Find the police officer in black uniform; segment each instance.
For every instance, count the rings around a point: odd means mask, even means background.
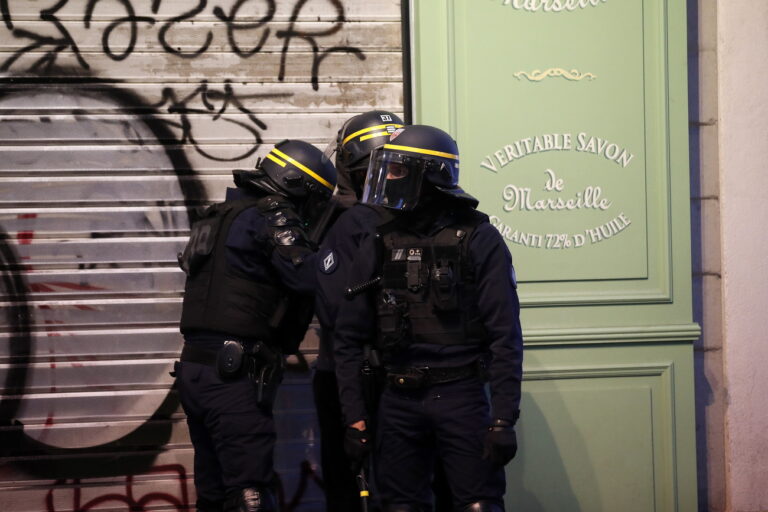
[[[335,169],[318,149],[304,141],[288,140],[278,143],[252,171],[234,171],[236,188],[228,188],[225,202],[209,206],[192,226],[190,241],[178,259],[187,276],[180,328],[185,340],[180,362],[176,364],[177,384],[195,452],[195,481],[198,511],[272,512],[278,510],[273,490],[275,479],[273,460],[275,436],[272,407],[277,385],[282,377],[283,355],[296,351],[312,316],[313,295],[316,281],[314,245],[306,235],[331,196],[336,184]]]
[[[345,428],[342,418],[333,358],[333,324],[346,284],[346,270],[354,255],[332,250],[338,240],[346,234],[334,224],[325,236],[319,252],[317,266],[319,270],[316,306],[316,313],[321,327],[319,353],[313,378],[313,388],[320,432],[322,470],[326,500],[326,511],[331,512],[354,512],[362,508],[355,474],[352,470],[343,448]],[[395,114],[387,111],[375,110],[354,116],[345,122],[326,151],[328,157],[334,154],[338,180],[336,194],[333,199],[335,206],[333,222],[360,199],[371,152],[384,144],[395,130],[403,126],[403,121]]]
[[[429,486],[435,454],[442,461],[453,495],[456,512],[502,512],[505,488],[504,465],[515,456],[517,445],[514,426],[518,417],[522,368],[522,338],[515,278],[510,255],[500,234],[476,208],[478,202],[458,187],[458,148],[450,135],[431,126],[407,126],[394,132],[387,144],[373,153],[362,198],[366,212],[341,217],[338,228],[347,232],[334,250],[358,253],[348,270],[349,298],[340,305],[335,324],[335,361],[341,401],[347,429],[345,448],[352,459],[361,459],[371,451],[369,415],[365,407],[361,371],[371,350],[364,345],[374,338],[373,353],[378,351],[387,371],[387,385],[379,405],[376,429],[376,470],[379,490],[388,512],[425,512],[433,510]],[[490,381],[490,401],[485,391],[485,380]]]

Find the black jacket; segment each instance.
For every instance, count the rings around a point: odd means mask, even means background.
[[[519,304],[511,257],[503,238],[491,224],[483,221],[474,231],[468,241],[470,258],[477,281],[478,310],[488,334],[487,343],[482,346],[472,345],[449,346],[430,344],[413,344],[399,354],[389,363],[398,366],[459,367],[483,357],[488,359],[492,409],[494,417],[512,420],[518,415],[521,391],[523,349],[522,333],[519,318]],[[375,292],[340,301],[335,317],[334,354],[341,401],[346,424],[350,424],[366,418],[359,373],[363,354],[363,345],[375,337],[376,309],[372,298]],[[351,284],[362,283],[376,276],[382,266],[375,231],[383,221],[377,211],[365,205],[356,205],[339,218],[339,228],[343,234],[329,249],[339,255],[339,265],[348,265],[345,282]],[[401,216],[400,220],[408,229],[429,233],[438,225],[450,225],[451,209],[467,207],[458,203],[437,210],[417,209]]]

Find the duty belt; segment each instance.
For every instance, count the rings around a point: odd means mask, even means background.
[[[184,344],[180,357],[180,361],[187,362],[191,362],[215,367],[217,362],[218,351],[214,351],[206,350],[197,346],[188,344]]]
[[[222,379],[229,379],[238,378],[245,374],[258,387],[257,402],[262,401],[264,387],[271,384],[277,384],[282,380],[283,364],[282,354],[278,351],[270,348],[263,342],[259,341],[246,345],[238,341],[226,340],[218,351],[207,350],[190,344],[184,344],[179,361],[196,363],[214,367]]]
[[[417,389],[431,385],[450,382],[470,377],[479,376],[483,376],[485,372],[483,366],[479,361],[475,361],[466,365],[457,367],[431,367],[387,368],[387,380],[390,385],[399,389]]]

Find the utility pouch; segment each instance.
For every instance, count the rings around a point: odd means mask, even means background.
[[[426,373],[416,368],[408,368],[404,370],[390,371],[387,375],[387,379],[390,385],[396,389],[403,390],[417,390],[422,388],[426,385],[427,377]]]
[[[223,379],[232,379],[241,376],[245,361],[245,348],[241,342],[230,340],[224,342],[217,355],[216,362],[216,367],[220,377]]]
[[[395,352],[404,348],[410,344],[410,336],[411,328],[407,302],[398,300],[396,296],[385,290],[378,305],[378,311],[379,327],[381,334],[381,349],[385,352]]]
[[[421,260],[414,261],[408,261],[406,264],[406,282],[408,290],[413,293],[417,293],[422,289],[423,285],[421,272],[422,268]]]
[[[430,289],[435,312],[444,312],[455,311],[459,309],[459,300],[455,273],[450,262],[442,260],[438,260],[431,269]]]
[[[378,410],[379,399],[386,383],[386,370],[382,365],[377,350],[370,345],[365,344],[363,348],[364,355],[361,370],[361,378],[364,401],[370,418],[375,418]]]

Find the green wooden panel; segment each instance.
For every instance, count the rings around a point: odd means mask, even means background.
[[[587,511],[612,510],[645,512],[654,510],[654,484],[651,382],[646,378],[633,378],[592,379],[583,376],[578,382],[538,382],[528,386],[522,404],[525,416],[518,433],[522,442],[521,457],[512,464],[509,471],[508,500],[511,510],[583,510]]]
[[[520,454],[507,468],[507,502],[509,510],[542,511],[694,511],[696,506],[693,436],[691,347],[686,344],[653,344],[632,346],[584,347],[561,349],[529,348],[526,354],[526,371],[519,429]]]
[[[543,511],[696,511],[692,341],[700,335],[698,325],[692,324],[687,119],[685,3],[666,0],[411,0],[411,25],[414,120],[447,129],[460,142],[462,186],[481,200],[480,209],[488,213],[511,249],[520,283],[526,353],[520,456],[508,468],[508,510]]]
[[[414,112],[416,121],[440,126],[455,135],[460,145],[462,184],[481,200],[481,206],[506,238],[515,259],[524,306],[615,305],[608,322],[612,325],[690,325],[690,288],[686,87],[685,67],[685,5],[658,0],[555,1],[529,0],[420,0],[412,3],[413,37]],[[605,315],[584,309],[566,319],[529,311],[526,324],[533,327],[588,326],[605,321]],[[622,308],[621,305],[660,304],[658,308]]]
[[[651,131],[646,141],[646,95],[664,92],[645,88],[643,11],[641,2],[613,2],[573,13],[525,13],[488,1],[455,3],[456,63],[457,90],[473,99],[458,102],[455,132],[462,144],[462,169],[466,186],[477,193],[486,210],[493,215],[530,282],[595,279],[634,279],[647,277],[648,253],[637,248],[646,247],[646,156],[665,134]],[[477,59],[489,48],[506,49],[492,59]],[[658,58],[658,37],[648,54]],[[481,28],[467,21],[482,18]],[[648,69],[660,69],[653,61]],[[663,116],[661,111],[647,114]]]

